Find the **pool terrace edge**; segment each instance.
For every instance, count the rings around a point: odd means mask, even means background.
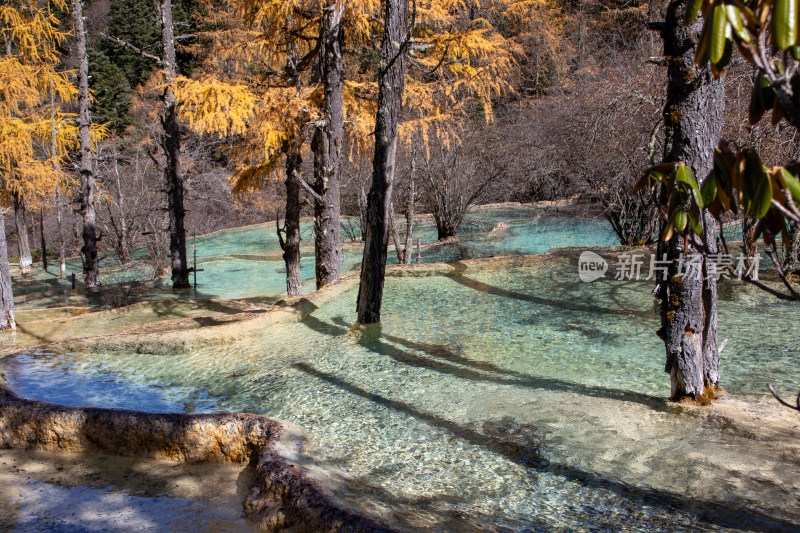
[[[241,413],[197,414],[158,414],[119,409],[75,408],[21,398],[8,388],[0,386],[0,448],[101,454],[192,463],[249,463],[255,466],[255,479],[243,504],[245,513],[263,531],[325,531],[390,532],[386,526],[345,508],[323,487],[324,481],[315,479],[290,459],[298,454],[296,435],[303,431],[291,424],[256,415]]]

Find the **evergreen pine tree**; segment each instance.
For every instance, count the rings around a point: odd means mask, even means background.
[[[111,16],[108,29],[109,34],[157,56],[162,54],[161,33],[159,21],[153,0],[111,0]],[[134,52],[109,43],[104,43],[103,50],[107,56],[124,74],[130,87],[134,88],[143,83],[157,66],[153,61]]]
[[[89,53],[89,69],[93,74],[90,80],[90,86],[93,96],[92,116],[96,122],[106,124],[108,129],[120,132],[131,124],[131,118],[128,112],[132,93],[132,89],[122,69],[110,60],[104,52],[92,49]]]

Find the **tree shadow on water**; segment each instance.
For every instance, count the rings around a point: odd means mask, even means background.
[[[532,376],[505,369],[488,362],[476,361],[454,353],[446,346],[412,341],[384,334],[385,339],[426,355],[404,350],[382,340],[363,345],[368,350],[379,355],[387,356],[399,363],[410,366],[422,368],[472,381],[485,382],[536,389],[570,392],[587,396],[639,403],[655,410],[664,411],[668,409],[664,399],[624,390],[590,386],[559,379]],[[310,315],[302,321],[306,326],[319,333],[332,336],[346,335],[350,327],[340,318],[334,319],[340,325],[330,324]]]
[[[435,414],[422,411],[405,402],[390,399],[362,388],[328,372],[322,371],[307,363],[294,363],[293,368],[347,392],[386,408],[396,411],[446,431],[455,437],[473,445],[480,446],[536,473],[560,476],[588,488],[610,491],[623,498],[639,505],[657,507],[670,512],[686,513],[693,516],[699,523],[751,531],[800,531],[797,525],[790,521],[769,516],[758,511],[725,502],[699,499],[664,490],[636,486],[625,482],[609,478],[566,464],[549,461],[536,449],[521,453],[518,444],[498,436],[482,433],[449,420]],[[581,509],[581,502],[574,502],[571,508]]]
[[[450,263],[452,271],[444,275],[450,279],[473,290],[506,298],[518,300],[560,309],[583,312],[594,314],[621,315],[635,317],[649,317],[653,315],[652,311],[648,311],[620,308],[616,309],[589,304],[579,303],[571,299],[555,299],[542,297],[510,290],[488,284],[469,277],[465,275],[468,270],[468,266],[460,262]],[[612,293],[615,297],[618,288],[612,288]],[[584,283],[578,281],[569,284]]]

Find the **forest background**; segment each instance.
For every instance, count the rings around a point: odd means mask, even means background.
[[[460,29],[486,24],[500,37],[478,52],[489,65],[497,55],[510,58],[501,70],[473,73],[489,78],[459,100],[460,113],[401,135],[393,200],[395,214],[428,212],[436,214],[441,239],[454,233],[469,203],[518,202],[579,198],[592,202],[609,220],[623,244],[649,244],[657,238],[658,218],[647,191],[630,192],[645,170],[664,158],[666,75],[659,34],[648,29],[648,22],[662,18],[663,6],[643,2],[534,0],[522,2],[461,2]],[[163,82],[158,59],[163,53],[160,13],[152,0],[101,0],[84,4],[89,62],[92,120],[106,131],[95,139],[96,210],[101,258],[113,253],[123,264],[132,260],[131,251],[144,245],[162,272],[169,262],[169,240],[163,165],[158,158]],[[284,217],[286,191],[280,174],[263,173],[243,183],[245,134],[232,128],[202,128],[183,115],[180,177],[184,184],[187,236]],[[40,260],[43,242],[51,259],[56,261],[59,227],[68,256],[79,255],[82,244],[77,150],[67,151],[59,195],[46,186],[25,191],[24,203],[6,214],[11,262],[17,260],[21,230],[29,233],[35,259]],[[231,46],[229,58],[220,56],[220,37],[247,27],[236,2],[207,3],[200,0],[178,0],[173,5],[178,71],[200,87],[212,79],[233,79],[236,46],[247,47],[246,39]],[[753,81],[753,67],[735,56],[724,79],[727,99],[724,137],[739,149],[757,148],[767,166],[797,159],[796,131],[786,125],[749,124],[747,113]],[[344,121],[351,126],[341,173],[341,213],[363,221],[372,168],[372,142],[352,104]],[[374,116],[375,91],[358,91],[361,84],[375,79],[378,39],[344,42],[344,76],[350,90]],[[74,38],[69,35],[59,43],[57,70],[73,77],[78,62]],[[450,28],[452,44],[444,38],[438,67],[457,72],[460,59],[447,54],[458,46],[456,28]],[[268,67],[256,57],[246,63],[244,76],[256,87]],[[299,170],[310,182],[315,158],[305,155]],[[68,98],[56,103],[61,114],[77,113],[76,104]],[[65,33],[71,31],[70,13],[54,11]],[[352,224],[344,239],[361,239],[364,224]],[[425,81],[425,63],[415,64],[413,48],[409,68]],[[404,119],[419,121],[424,112],[405,105]],[[313,216],[313,198],[303,198],[302,215]],[[435,80],[428,92],[444,91],[442,79]]]

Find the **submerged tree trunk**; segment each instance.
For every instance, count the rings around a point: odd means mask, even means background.
[[[7,246],[6,237],[4,213],[0,212],[0,330],[12,329],[16,329],[15,314]]]
[[[302,293],[302,282],[300,260],[300,180],[300,171],[302,163],[300,147],[291,142],[286,151],[286,205],[284,226],[283,230],[277,230],[282,250],[287,273],[286,281],[288,295],[297,295]]]
[[[719,380],[719,354],[717,344],[717,284],[713,268],[707,258],[676,233],[669,242],[659,242],[658,259],[665,253],[670,263],[667,280],[658,279],[657,293],[661,310],[661,326],[659,333],[666,346],[666,370],[671,376],[671,399],[676,400],[687,397],[706,402],[717,387]],[[700,18],[688,28],[682,24],[683,1],[679,0],[669,4],[662,36],[664,43],[664,56],[669,57],[667,99],[664,112],[668,133],[666,161],[682,162],[691,167],[701,185],[708,179],[713,168],[713,153],[719,141],[724,117],[724,88],[722,80],[713,80],[709,66],[699,69],[693,66],[697,36],[703,26]],[[703,217],[705,238],[712,254],[716,252],[717,228],[713,218],[707,211]]]
[[[390,208],[396,156],[397,136],[404,86],[405,52],[404,42],[407,36],[409,11],[408,0],[386,0],[384,4],[384,29],[380,57],[378,108],[376,120],[372,186],[367,198],[367,230],[361,270],[361,277],[357,307],[358,322],[363,325],[380,322],[380,316],[387,255]]]
[[[344,29],[342,23],[344,8],[341,1],[329,1],[323,11],[319,46],[321,79],[324,87],[324,96],[322,124],[316,128],[312,141],[312,149],[314,153],[314,190],[323,201],[315,201],[315,235],[316,279],[317,289],[322,288],[338,278],[340,270],[340,160],[342,152],[343,132],[343,59]]]
[[[28,234],[26,215],[26,211],[24,199],[19,193],[14,193],[14,200],[15,227],[17,234],[18,256],[19,257],[18,266],[22,273],[27,273],[31,270],[32,262],[32,258]]]
[[[96,229],[96,218],[94,202],[94,182],[91,145],[91,120],[88,83],[88,58],[86,48],[86,36],[82,12],[82,0],[73,0],[73,6],[74,24],[79,64],[78,83],[80,158],[81,189],[80,210],[83,220],[83,246],[81,250],[84,258],[84,269],[85,281],[87,288],[96,288],[99,284],[99,272]]]
[[[166,161],[164,169],[168,202],[171,265],[173,289],[190,288],[188,262],[186,248],[186,234],[184,224],[185,215],[183,183],[180,177],[179,167],[180,163],[180,127],[177,115],[176,100],[172,85],[177,72],[171,0],[162,0],[161,7],[162,35],[166,75],[164,97],[164,107],[161,119],[163,131],[161,142]]]

